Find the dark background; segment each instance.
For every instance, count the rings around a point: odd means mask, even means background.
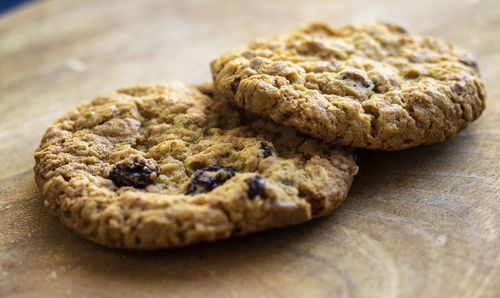
[[[0,2],[0,14],[3,13],[4,13],[17,7],[21,5],[30,1],[31,0],[3,0],[1,1]]]

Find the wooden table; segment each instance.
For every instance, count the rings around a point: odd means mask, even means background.
[[[299,1],[295,0],[209,1],[78,1],[51,0],[31,3],[0,17],[0,297],[207,297],[487,297],[500,297],[500,95],[500,5],[497,0],[481,1],[422,0],[418,1]],[[130,252],[107,249],[90,243],[72,234],[42,207],[42,200],[33,179],[33,152],[47,126],[70,108],[101,93],[138,82],[181,80],[190,83],[210,80],[208,62],[219,54],[261,36],[269,36],[313,20],[324,20],[334,25],[374,19],[392,20],[406,25],[414,32],[442,37],[470,50],[478,58],[488,93],[488,107],[481,118],[451,140],[444,143],[395,152],[359,151],[360,170],[346,202],[331,216],[299,226],[214,243],[154,252]]]

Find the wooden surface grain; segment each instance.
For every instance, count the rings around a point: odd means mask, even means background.
[[[500,297],[500,83],[500,5],[497,0],[347,1],[258,0],[250,1],[76,1],[51,0],[31,3],[0,17],[0,297],[237,297]],[[130,252],[107,249],[90,243],[74,235],[45,210],[33,179],[33,153],[46,127],[70,108],[101,93],[138,82],[181,80],[190,84],[210,80],[208,62],[219,54],[261,36],[269,36],[313,20],[322,20],[333,24],[380,19],[402,23],[415,33],[438,36],[470,50],[478,59],[488,94],[488,106],[482,117],[449,142],[397,152],[359,151],[360,171],[344,204],[329,217],[294,227],[185,248],[152,252]]]

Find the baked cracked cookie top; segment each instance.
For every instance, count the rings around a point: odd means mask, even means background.
[[[44,199],[44,205],[60,218],[62,223],[84,237],[105,246],[134,249],[148,249],[181,246],[202,241],[211,241],[273,228],[301,223],[313,218],[326,215],[338,206],[346,196],[357,169],[352,152],[342,147],[329,145],[245,112],[223,100],[213,101],[212,85],[186,86],[180,83],[171,83],[123,88],[83,104],[56,121],[46,132],[36,153],[35,178]]]
[[[410,35],[407,31],[397,25],[379,22],[333,28],[321,23],[314,23],[281,36],[253,42],[242,48],[224,54],[210,63],[216,89],[223,96],[246,110],[268,117],[279,123],[293,127],[303,133],[331,143],[363,148],[393,150],[444,141],[454,135],[480,116],[485,107],[485,92],[476,63],[471,55],[449,43],[433,38]]]

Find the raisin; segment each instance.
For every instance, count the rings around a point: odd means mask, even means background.
[[[364,76],[360,74],[355,72],[350,71],[342,74],[341,77],[342,80],[351,80],[358,83],[362,86],[366,88],[371,88],[373,83],[369,80],[367,80]]]
[[[109,175],[109,179],[111,179],[118,187],[127,186],[132,186],[138,188],[143,188],[148,185],[153,183],[155,178],[159,175],[159,171],[157,166],[148,161],[144,162],[135,160],[130,161],[121,163],[115,165]]]
[[[292,186],[292,182],[291,182],[288,180],[281,180],[281,183],[284,185],[288,186]]]
[[[197,171],[194,176],[189,183],[187,188],[185,194],[193,195],[208,192],[223,184],[224,183],[235,175],[234,169],[230,167],[224,167],[217,165],[211,165]]]
[[[264,142],[260,142],[260,149],[261,149],[263,153],[263,157],[266,158],[274,155],[271,148],[268,144]]]
[[[264,191],[265,183],[265,179],[259,174],[255,176],[244,180],[247,185],[249,186],[248,195],[248,196],[251,200],[255,198],[257,195],[264,199],[265,196]]]
[[[231,90],[234,96],[235,94],[236,96],[241,79],[239,78],[237,78],[231,83],[230,88],[231,86]]]

